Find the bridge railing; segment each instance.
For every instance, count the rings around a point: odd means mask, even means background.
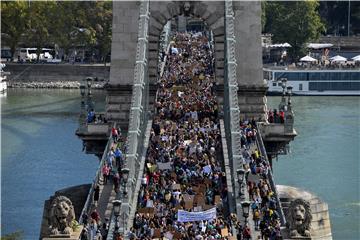
[[[163,76],[164,70],[166,65],[169,52],[170,46],[170,44],[167,45],[169,46],[167,46],[164,59],[161,65],[161,69],[159,75],[159,79]],[[158,91],[156,91],[155,100],[155,104],[157,103],[158,97]],[[155,114],[157,114],[157,109],[155,106]]]
[[[224,19],[225,33],[224,70],[224,123],[226,135],[226,139],[229,159],[229,163],[231,171],[231,181],[234,188],[234,193],[231,199],[229,199],[230,205],[237,207],[232,209],[232,210],[236,211],[238,218],[242,218],[241,198],[239,199],[241,189],[239,184],[236,180],[237,177],[236,170],[243,167],[242,166],[244,162],[242,154],[240,150],[241,146],[240,137],[241,139],[240,122],[240,111],[238,101],[238,88],[236,72],[236,66],[237,66],[235,54],[235,46],[234,21],[235,19],[233,9],[232,1],[226,0],[225,3],[225,17]],[[249,196],[247,190],[245,193],[245,199],[248,200]]]
[[[148,63],[148,43],[149,17],[150,13],[149,8],[149,0],[142,0],[140,3],[140,7],[138,24],[139,28],[137,41],[136,58],[134,73],[134,83],[132,89],[132,95],[130,111],[128,132],[127,136],[124,166],[129,169],[129,176],[125,187],[127,190],[127,194],[123,195],[117,194],[116,199],[122,201],[121,210],[121,215],[128,221],[130,218],[131,209],[137,206],[132,206],[134,198],[137,179],[140,173],[139,171],[141,163],[141,156],[143,145],[142,143],[145,136],[145,132],[147,124],[149,99]],[[116,218],[113,211],[111,215],[111,220],[107,239],[112,239],[114,235]],[[126,228],[122,230],[126,233]]]
[[[109,151],[113,144],[113,140],[111,135],[111,133],[104,151],[100,162],[94,178],[90,189],[85,203],[79,219],[79,224],[84,224],[83,220],[84,215],[89,213],[91,209],[91,207],[93,203],[93,196],[95,187],[98,183],[100,179],[101,175],[101,170],[104,163],[105,163],[108,151]],[[112,126],[116,127],[116,123]]]
[[[271,188],[275,196],[276,200],[276,205],[277,211],[279,215],[280,221],[282,226],[284,226],[286,225],[286,221],[285,217],[281,204],[276,187],[272,173],[272,172],[271,168],[268,172],[267,177],[268,180]],[[265,160],[268,164],[268,166],[270,166],[266,151],[265,146],[262,139],[261,132],[262,131],[258,131],[256,135],[256,140],[258,149],[259,149],[261,154],[265,159]]]

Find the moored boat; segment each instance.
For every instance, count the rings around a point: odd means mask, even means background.
[[[5,68],[5,64],[1,63],[0,66],[0,93],[4,93],[7,89],[7,85],[6,78],[9,73],[4,71],[3,68]]]
[[[343,96],[347,95],[352,96],[360,96],[360,69],[315,69],[280,69],[264,68],[264,78],[267,82],[269,95],[280,95],[283,91],[282,82],[286,80],[286,85],[292,87],[293,94],[298,95],[336,95]]]

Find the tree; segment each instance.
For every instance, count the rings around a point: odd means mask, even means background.
[[[37,1],[33,1],[30,5],[29,10],[29,25],[27,33],[27,39],[29,43],[33,46],[37,48],[37,60],[39,60],[41,49],[45,46],[50,43],[50,37],[52,26],[53,21],[57,21],[56,20],[48,17],[48,14],[57,11],[57,4],[53,1],[41,2]]]
[[[2,31],[6,44],[10,47],[13,55],[21,39],[29,47],[37,47],[38,58],[42,47],[52,47],[56,45],[65,50],[65,56],[69,54],[70,49],[77,49],[81,48],[85,54],[85,50],[92,52],[98,51],[101,58],[104,63],[111,50],[112,22],[112,1],[58,1],[51,0],[47,1],[1,1],[1,23]]]
[[[265,1],[261,1],[261,8],[262,12],[261,16],[262,32],[264,31],[266,22],[266,8],[267,2]]]
[[[290,57],[297,59],[306,53],[306,46],[305,44],[311,41],[316,41],[319,37],[321,33],[325,31],[325,26],[318,13],[318,9],[319,3],[316,1],[291,1],[287,2],[268,2],[266,8],[266,14],[267,18],[266,20],[265,31],[268,31],[272,33],[274,42],[287,42],[292,46],[289,50]]]
[[[111,51],[112,29],[112,2],[96,2],[95,12],[94,14],[95,18],[93,20],[94,28],[96,31],[97,47],[102,60],[106,66],[107,55],[108,56],[109,55]]]
[[[327,31],[326,34],[341,35],[347,36],[348,32],[349,3],[350,5],[350,34],[355,34],[360,33],[360,3],[357,1],[321,1],[319,10],[321,16],[326,24]]]
[[[5,44],[9,46],[11,50],[12,55],[14,58],[15,51],[19,41],[20,41],[21,37],[25,32],[27,28],[28,22],[28,6],[27,2],[23,1],[1,1],[1,32],[5,34],[4,39]]]

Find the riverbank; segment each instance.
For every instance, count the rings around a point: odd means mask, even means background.
[[[18,88],[79,88],[81,81],[88,77],[91,77],[99,80],[94,83],[98,87],[102,88],[105,83],[109,81],[110,69],[109,65],[106,66],[97,64],[58,64],[32,64],[26,63],[22,64],[18,63],[6,63],[5,71],[11,74],[7,76],[8,85],[9,87]]]
[[[30,88],[35,89],[39,88],[52,89],[79,89],[80,87],[80,82],[78,81],[53,81],[49,82],[33,81],[28,81],[24,82],[20,81],[8,81],[8,88]],[[104,82],[93,82],[91,86],[91,88],[96,89],[104,89],[104,87],[107,82],[103,81]]]

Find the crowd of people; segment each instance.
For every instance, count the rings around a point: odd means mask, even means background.
[[[277,109],[271,110],[271,108],[268,112],[267,116],[268,118],[268,122],[271,123],[279,123],[283,124],[285,121],[285,112],[283,110],[279,110],[279,112]]]
[[[178,33],[173,36],[167,62],[163,76],[159,80],[159,86],[155,104],[156,114],[154,118],[146,160],[146,169],[143,176],[141,189],[139,194],[138,207],[130,234],[130,238],[143,239],[161,238],[170,234],[174,239],[225,239],[232,234],[231,229],[239,223],[236,218],[227,217],[224,213],[228,194],[226,182],[226,177],[218,157],[218,151],[221,147],[221,138],[218,117],[218,108],[214,93],[213,59],[208,39],[202,33]],[[193,211],[204,211],[216,207],[216,218],[209,220],[185,222],[177,221],[178,210]]]
[[[214,91],[214,81],[212,49],[206,36],[201,33],[176,33],[172,38],[170,50],[168,54],[164,73],[159,80],[155,107],[156,113],[153,122],[139,196],[137,209],[134,219],[133,226],[128,234],[130,239],[216,239],[251,239],[252,234],[248,223],[239,220],[236,215],[228,212],[228,193],[226,177],[222,163],[220,126],[218,116],[218,108]],[[261,155],[256,144],[256,120],[240,121],[242,154],[244,158],[243,166],[246,171],[245,180],[250,199],[253,219],[256,231],[260,232],[261,239],[281,240],[279,215],[276,206],[276,198],[269,184],[268,175],[270,168],[268,161]],[[101,169],[104,185],[111,181],[114,186],[114,191],[118,192],[121,176],[121,170],[123,163],[123,155],[119,145],[121,135],[118,129],[113,128],[111,132],[113,137],[114,143]],[[102,223],[95,208],[87,221],[85,239],[105,239],[108,231],[108,220]],[[194,212],[202,212],[216,208],[216,217],[204,220],[179,221],[179,211]],[[272,122],[281,122],[281,115],[274,110]],[[95,185],[94,203],[98,202],[100,187]]]
[[[256,143],[256,136],[257,132],[256,123],[253,119],[252,121],[240,121],[241,135],[242,154],[244,158],[244,168],[246,171],[246,179],[247,187],[251,204],[252,213],[255,229],[260,231],[261,235],[261,239],[270,240],[275,240],[282,239],[280,228],[280,217],[277,211],[277,201],[268,179],[269,175],[269,171],[271,171],[269,163],[262,155],[259,150]]]
[[[113,191],[118,193],[120,189],[121,176],[122,172],[122,168],[124,164],[124,157],[123,152],[125,151],[124,146],[125,140],[121,133],[121,129],[113,127],[111,131],[112,140],[112,144],[101,167],[101,177],[98,183],[94,187],[94,191],[92,205],[92,210],[89,217],[87,214],[82,215],[83,219],[84,227],[81,236],[81,240],[105,240],[107,237],[110,223],[108,218],[101,219],[97,208],[100,195],[100,184],[105,185],[112,184]]]

